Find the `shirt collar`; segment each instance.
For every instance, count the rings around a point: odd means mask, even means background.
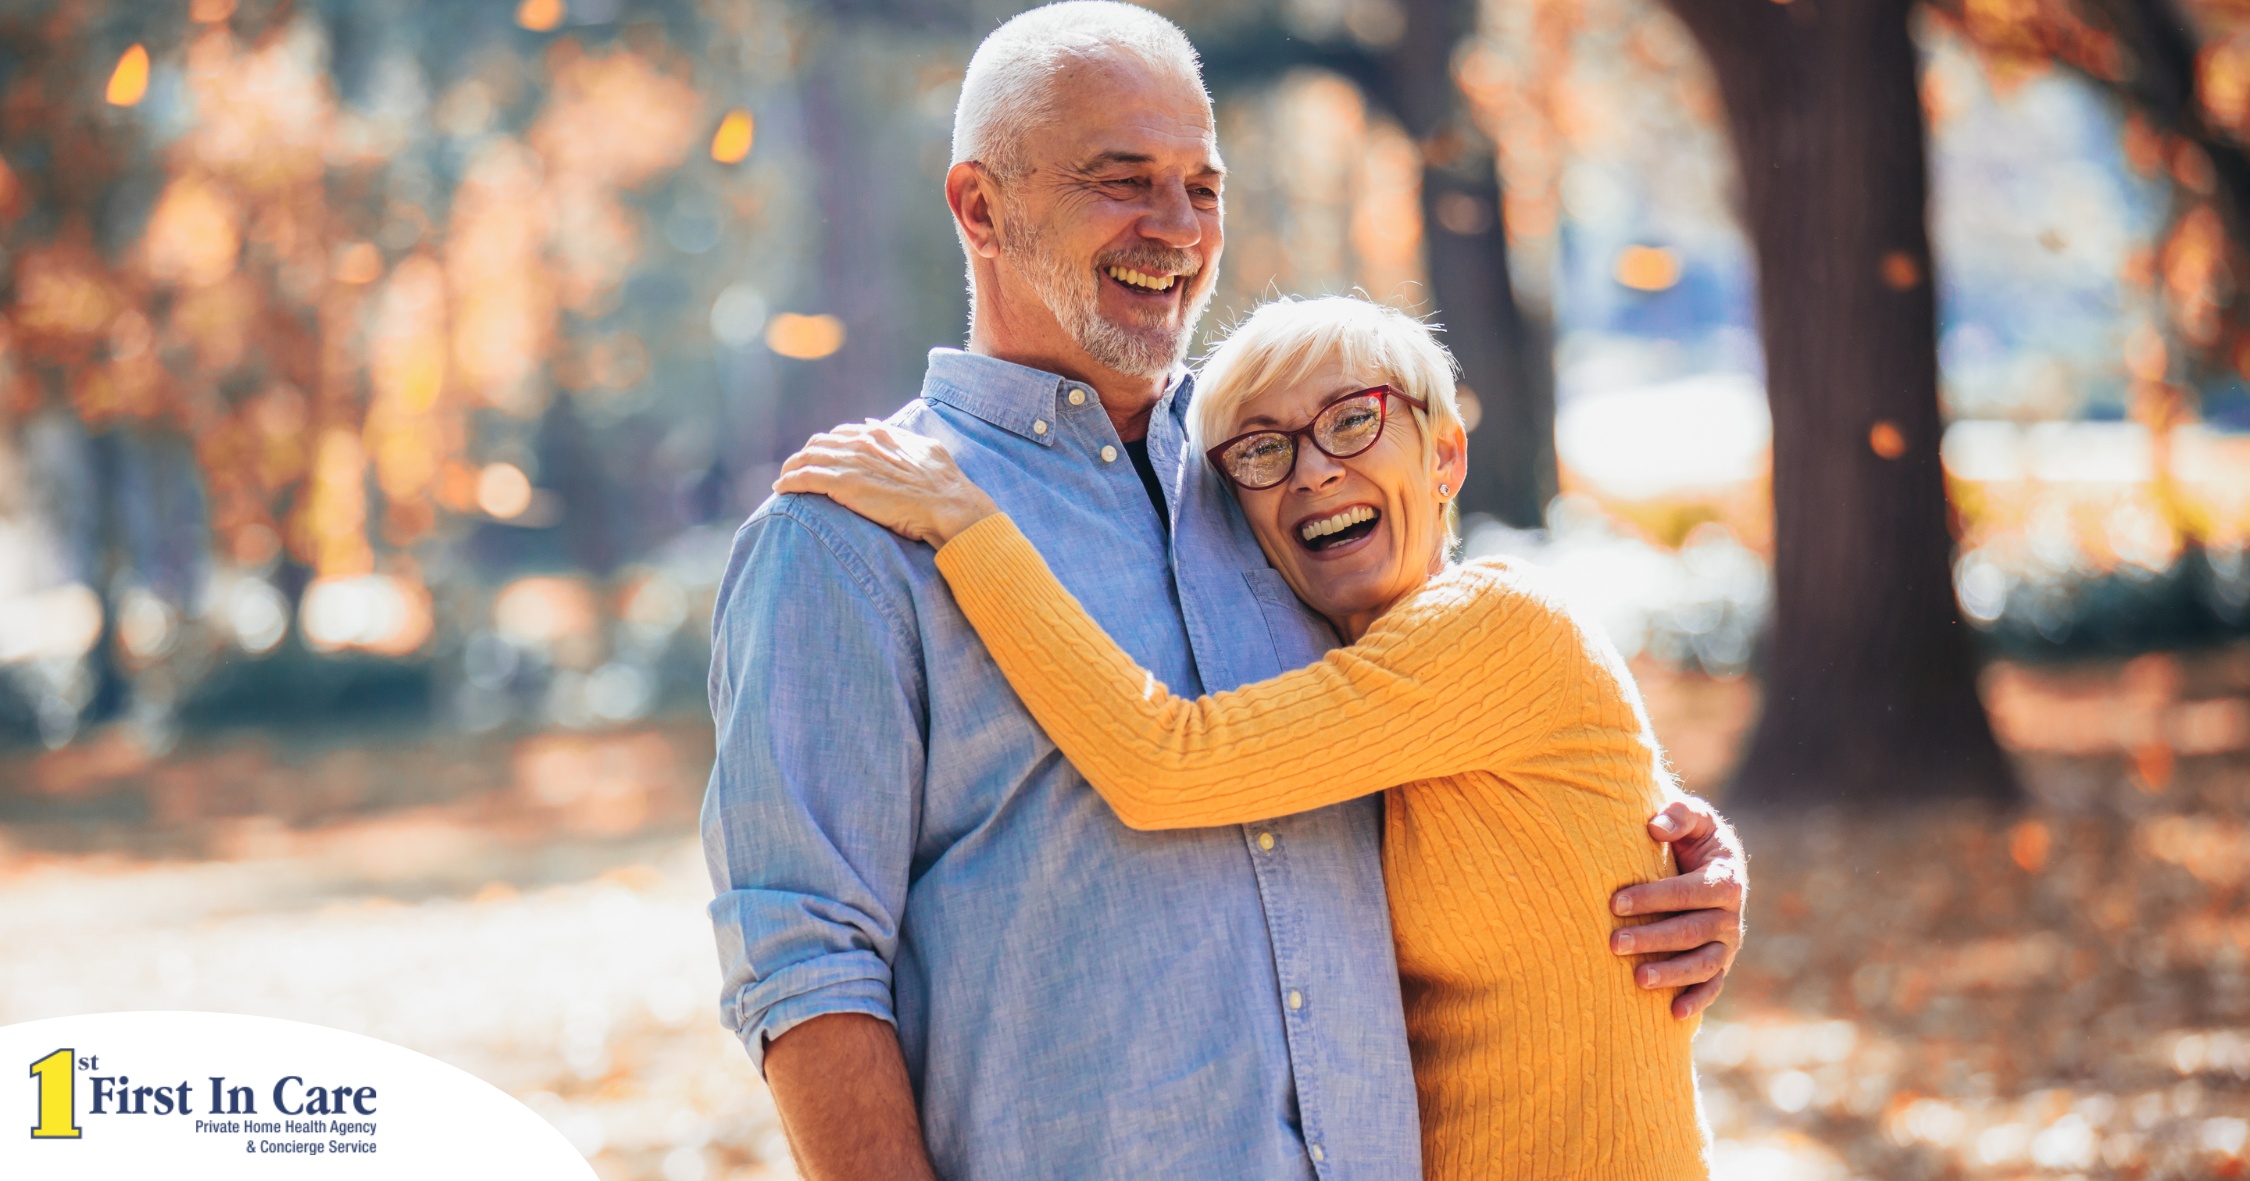
[[[931,349],[921,394],[926,401],[951,406],[1043,446],[1052,446],[1056,433],[1052,428],[1058,396],[1069,382],[1057,375],[998,358],[952,349]]]
[[[1052,427],[1058,416],[1056,401],[1074,386],[1095,394],[1091,387],[1048,372],[995,357],[947,348],[931,349],[921,393],[924,400],[950,406],[1042,446],[1052,446],[1058,434]],[[1184,422],[1186,404],[1192,395],[1193,375],[1183,368],[1173,375],[1166,397],[1176,420]]]
[[[1171,414],[1176,421],[1184,426],[1187,420],[1187,409],[1194,395],[1195,372],[1183,367],[1173,373],[1166,396]]]

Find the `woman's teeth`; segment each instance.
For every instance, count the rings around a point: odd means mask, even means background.
[[[1155,276],[1129,268],[1120,266],[1105,267],[1105,273],[1122,283],[1154,291],[1167,291],[1173,286],[1178,276],[1171,275]]]
[[[1352,526],[1374,519],[1377,511],[1367,506],[1356,506],[1327,517],[1308,522],[1300,527],[1300,538],[1309,543],[1321,537],[1339,532]]]

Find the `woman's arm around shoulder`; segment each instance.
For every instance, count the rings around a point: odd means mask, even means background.
[[[1171,828],[1237,823],[1317,808],[1408,782],[1476,769],[1498,769],[1554,726],[1557,678],[1575,679],[1573,633],[1542,597],[1516,589],[1506,571],[1465,568],[1446,572],[1379,621],[1359,644],[1333,651],[1316,664],[1229,692],[1189,700],[1173,694],[1118,647],[1059,583],[1011,520],[994,515],[961,532],[939,552],[938,564],[1001,669],[1048,734],[1132,827]]]

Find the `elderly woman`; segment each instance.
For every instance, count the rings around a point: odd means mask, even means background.
[[[1693,1023],[1673,1020],[1665,996],[1635,987],[1631,964],[1606,951],[1615,888],[1670,875],[1668,851],[1648,840],[1642,822],[1675,791],[1633,683],[1619,655],[1530,569],[1502,559],[1450,563],[1449,503],[1466,467],[1450,358],[1421,322],[1360,299],[1270,302],[1247,319],[1208,360],[1191,414],[1198,445],[1230,483],[1274,568],[1348,643],[1316,664],[1231,692],[1184,701],[1134,664],[1057,581],[1030,543],[933,441],[883,426],[853,426],[817,438],[786,464],[777,490],[825,494],[887,528],[930,543],[959,605],[1033,715],[1128,826],[1149,829],[1228,825],[1304,811],[1386,789],[1385,871],[1422,1115],[1425,1171],[1430,1178],[1580,1178],[1625,1181],[1706,1177],[1690,1052]]]

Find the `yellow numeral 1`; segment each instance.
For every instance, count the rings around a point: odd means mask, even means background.
[[[75,1122],[75,1061],[73,1049],[65,1047],[31,1064],[30,1074],[39,1081],[38,1122],[31,1130],[31,1138],[81,1138],[82,1132]]]

